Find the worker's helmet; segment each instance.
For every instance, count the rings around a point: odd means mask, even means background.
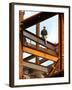
[[[45,26],[42,28],[47,28]]]
[[[47,27],[44,26],[43,28],[45,29]]]

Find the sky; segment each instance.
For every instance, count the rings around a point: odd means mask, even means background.
[[[40,33],[44,26],[45,26],[47,31],[48,31],[47,41],[49,41],[53,43],[58,43],[58,15],[56,15],[52,17],[41,22],[40,23]],[[28,17],[32,17],[31,16],[36,14],[40,12],[26,11],[25,12],[24,19],[27,19]],[[36,25],[34,25],[26,29],[27,30],[35,34],[36,34]],[[49,60],[45,62],[40,65],[47,66],[53,63],[53,61]],[[24,55],[22,55],[27,57],[28,56],[31,54],[24,53]],[[35,62],[35,58],[34,57],[32,60],[29,61],[34,63]],[[31,43],[35,44],[35,43],[31,41],[32,42]],[[26,41],[30,42],[29,40]],[[40,36],[41,38],[41,33]],[[25,57],[24,57],[24,58],[25,58]]]

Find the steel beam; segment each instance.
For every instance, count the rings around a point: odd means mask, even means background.
[[[27,57],[23,59],[23,60],[27,61],[32,59],[36,56],[35,55],[31,55]]]
[[[51,12],[53,13],[49,12],[41,12],[39,13],[34,15],[22,21],[23,24],[20,26],[23,28],[28,28],[37,23],[45,20],[57,14],[58,13],[55,13]]]
[[[50,55],[58,57],[57,56],[57,55],[55,51],[45,48],[39,46],[37,49],[36,45],[29,43],[26,44],[24,44],[24,46],[35,49],[42,52],[46,53]]]
[[[37,56],[44,58],[47,60],[51,60],[57,62],[58,58],[59,57],[53,56],[48,54],[43,52],[44,51],[38,51],[40,50],[33,49],[29,47],[23,46],[23,51]]]
[[[22,64],[25,68],[26,67],[30,68],[44,72],[46,72],[47,74],[48,70],[46,67],[39,65],[29,62],[24,61]]]
[[[47,45],[45,45],[45,41],[40,37],[39,37],[32,33],[26,30],[24,30],[23,33],[24,37],[25,37],[38,43],[39,44],[44,46],[52,50],[55,50],[56,46],[57,45],[53,44],[52,43],[47,41]]]

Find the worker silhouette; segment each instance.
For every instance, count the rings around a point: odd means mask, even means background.
[[[41,30],[42,39],[44,39],[45,46],[47,43],[46,39],[48,34],[48,33],[45,26],[44,25],[42,32]]]

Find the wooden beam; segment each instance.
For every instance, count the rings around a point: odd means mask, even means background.
[[[29,56],[23,59],[24,61],[28,61],[36,57],[35,55],[30,55],[32,56]],[[45,62],[46,60],[45,59],[41,59],[40,61],[39,59],[39,64],[41,64]]]
[[[63,69],[62,68],[62,31],[64,31],[64,14],[59,14],[58,19],[58,23],[59,27],[58,25],[59,30],[58,33],[59,31],[58,37],[59,35],[59,70]]]
[[[63,66],[64,63],[62,62],[64,61],[62,57],[64,54],[64,14],[61,14],[61,31],[62,35],[61,38],[62,36],[61,41],[61,56],[60,65],[60,69],[61,71],[64,67]]]
[[[36,50],[25,46],[23,46],[23,51],[29,53],[30,53],[34,55],[44,58],[47,60],[51,60],[57,62],[58,58],[54,56],[47,54],[41,51]]]
[[[23,59],[23,60],[27,61],[32,59],[36,56],[34,55],[30,55],[32,56],[29,56]]]
[[[23,79],[23,73],[24,75],[23,70],[23,66],[21,65],[23,61],[23,57],[22,46],[21,40],[21,36],[19,36],[19,79]],[[20,27],[22,19],[23,21],[24,12],[20,10],[19,13],[19,34],[21,32],[21,28]]]
[[[28,18],[22,21],[22,23],[23,23],[21,27],[23,28],[27,28],[32,26],[33,25],[37,23],[45,20],[57,14],[58,13],[55,13],[51,12],[53,13],[49,12],[41,12]]]
[[[48,70],[46,67],[39,65],[29,62],[24,61],[22,64],[25,68],[26,67],[30,68],[44,72],[46,72],[47,74]]]
[[[45,48],[39,46],[37,49],[36,45],[29,43],[26,44],[24,44],[24,46],[35,49],[42,52],[46,53],[50,55],[58,57],[57,56],[57,55],[55,51]]]
[[[61,70],[59,70],[59,68],[60,66],[59,65],[61,65],[59,64],[60,63],[60,60],[57,61],[57,62],[51,65],[50,65],[50,67],[48,66],[49,69],[47,70],[50,71],[50,72],[48,76],[52,76],[55,73],[56,70],[57,72],[61,71]],[[62,57],[62,71],[64,69],[64,57]],[[52,68],[53,65],[53,68]],[[52,69],[51,68],[52,68]],[[51,70],[51,71],[50,70]]]
[[[52,65],[52,69],[48,75],[48,76],[52,76],[56,70],[57,68],[58,70],[59,65],[59,60],[54,64]],[[61,71],[59,70],[56,71]]]
[[[55,50],[56,45],[51,43],[52,42],[47,41],[47,42],[46,46],[44,42],[46,42],[41,38],[30,32],[26,30],[24,30],[23,33],[24,37],[25,37],[38,43],[39,44],[40,44],[52,50]]]
[[[46,60],[45,59],[41,59],[40,61],[39,59],[39,64],[41,64],[45,62]]]
[[[38,36],[39,38],[40,30],[40,23],[37,23],[36,26],[36,36]],[[39,64],[39,57],[36,57],[36,64]],[[39,44],[37,42],[36,44],[36,48],[39,48]],[[38,41],[38,40],[37,39],[37,41]]]

